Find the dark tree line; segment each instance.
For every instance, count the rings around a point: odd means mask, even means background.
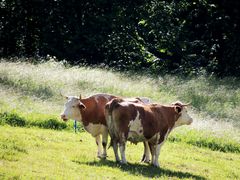
[[[240,76],[240,30],[239,26],[240,16],[240,3],[236,0],[196,0],[192,1],[184,0],[169,0],[165,1],[153,0],[138,0],[134,1],[128,0],[100,0],[96,1],[84,0],[1,0],[0,43],[0,49],[1,57],[17,56],[32,57],[44,57],[47,55],[55,56],[60,60],[65,59],[72,64],[79,64],[83,63],[91,65],[103,64],[120,69],[143,70],[148,70],[154,73],[165,72],[172,72],[193,73],[202,70],[220,75],[229,75]]]

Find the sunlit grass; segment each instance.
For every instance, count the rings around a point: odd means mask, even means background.
[[[202,126],[204,122],[212,122],[208,125],[204,125],[204,128],[213,130],[220,127],[223,128],[227,125],[230,132],[234,131],[228,126],[240,127],[240,80],[235,78],[230,78],[220,79],[213,77],[200,76],[198,77],[188,78],[166,75],[165,76],[153,77],[138,74],[138,75],[124,72],[122,73],[104,69],[84,67],[65,67],[63,64],[52,61],[35,65],[28,63],[16,63],[6,62],[2,59],[0,66],[0,93],[1,97],[0,102],[1,106],[0,111],[14,111],[21,112],[25,117],[29,116],[33,117],[37,114],[41,114],[58,117],[63,107],[65,100],[60,96],[60,92],[67,95],[77,95],[82,94],[83,97],[96,93],[103,92],[123,96],[145,96],[150,98],[155,102],[165,103],[168,104],[177,100],[185,102],[191,102],[193,111],[192,114],[195,119],[193,127]],[[215,121],[220,122],[217,126]]]
[[[161,168],[159,169],[139,162],[143,151],[143,144],[135,145],[128,143],[126,150],[126,155],[129,165],[122,165],[115,163],[112,149],[108,149],[108,160],[100,160],[96,158],[96,153],[97,149],[93,138],[87,133],[82,133],[76,134],[66,131],[57,131],[0,126],[0,177],[7,179],[43,179],[97,179],[145,179],[154,178],[167,179],[171,178],[176,179],[240,179],[240,173],[239,168],[240,164],[240,158],[239,154],[218,152],[203,148],[199,148],[195,146],[189,145],[183,142],[176,142],[167,141],[161,150],[160,159]]]
[[[159,89],[160,84],[156,84],[156,82],[153,78],[137,76],[137,75],[131,77],[130,75],[122,74],[110,71],[96,68],[78,67],[66,68],[59,63],[51,62],[35,65],[24,63],[12,63],[2,62],[0,68],[0,75],[1,73],[0,83],[6,86],[8,86],[24,92],[31,95],[32,94],[40,98],[50,98],[54,96],[59,96],[60,91],[71,94],[75,94],[83,93],[85,96],[99,92],[111,93],[124,96],[149,96],[151,93],[151,97],[157,100],[161,97],[161,102],[167,102],[174,99],[174,95],[172,95],[167,91]]]
[[[202,115],[198,117],[202,119],[210,118],[217,121],[230,122],[236,126],[240,127],[240,80],[236,78],[229,78],[219,79],[219,78],[203,76],[188,78],[167,75],[156,77],[151,77],[146,75],[114,72],[110,70],[96,68],[82,67],[66,67],[59,63],[52,61],[35,65],[27,63],[12,63],[6,62],[2,59],[0,66],[0,94],[7,94],[0,101],[0,103],[7,107],[9,99],[12,100],[10,109],[13,107],[21,110],[25,108],[27,112],[39,109],[36,111],[52,114],[58,114],[61,110],[64,100],[60,96],[60,92],[69,95],[78,95],[81,93],[83,97],[96,93],[103,92],[123,96],[145,96],[151,98],[154,102],[169,103],[178,100],[185,102],[191,102],[194,110],[195,114]],[[13,93],[13,97],[9,97],[10,93]]]
[[[186,101],[191,102],[194,108],[206,116],[208,115],[218,120],[234,122],[239,126],[240,124],[239,120],[240,116],[240,79],[234,78],[235,77],[229,78],[231,77],[220,79],[221,78],[212,77],[200,76],[195,78],[185,79],[180,79],[178,78],[174,81],[175,89],[173,89],[173,93],[177,95],[177,97],[182,97]],[[171,82],[165,83],[170,87],[172,86]]]

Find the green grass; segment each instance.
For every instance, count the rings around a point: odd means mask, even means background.
[[[52,61],[35,65],[22,62],[5,62],[3,58],[0,63],[0,168],[0,179],[37,179],[78,179],[82,177],[86,179],[147,179],[151,178],[174,179],[184,178],[189,179],[240,179],[240,173],[238,169],[240,157],[240,80],[236,78],[220,78],[203,76],[195,77],[180,77],[167,75],[156,77],[137,74],[116,72],[104,69],[84,67],[66,67],[61,64]],[[178,128],[172,133],[163,148],[160,159],[161,168],[159,169],[138,162],[142,154],[143,149],[142,144],[136,146],[128,145],[127,156],[130,163],[126,166],[115,164],[112,151],[109,149],[109,161],[99,161],[96,157],[96,146],[92,137],[88,133],[73,134],[73,121],[65,123],[60,120],[59,115],[63,109],[65,99],[60,96],[60,92],[69,95],[77,95],[81,93],[83,97],[101,92],[130,97],[141,96],[149,97],[154,101],[168,104],[177,100],[193,103],[190,112],[194,119],[194,123],[190,126]]]
[[[221,135],[214,134],[210,131],[196,130],[194,129],[182,128],[175,131],[170,135],[169,140],[169,141],[174,142],[182,142],[195,146],[203,148],[207,148],[212,150],[214,151],[229,152],[240,153],[240,145],[239,141],[234,140],[228,133],[224,132],[221,133]]]
[[[45,178],[50,179],[137,179],[145,179],[154,178],[167,179],[171,178],[176,179],[180,178],[187,179],[240,179],[240,155],[235,153],[228,153],[212,151],[208,149],[195,147],[186,143],[167,141],[163,147],[161,152],[160,159],[161,168],[159,169],[145,164],[139,163],[143,150],[143,144],[134,145],[130,144],[127,145],[126,154],[129,164],[127,165],[115,164],[112,148],[108,150],[108,160],[100,160],[96,158],[96,146],[94,140],[89,134],[85,133],[74,134],[73,132],[23,128],[4,126],[0,126],[0,177],[7,179],[41,179]]]

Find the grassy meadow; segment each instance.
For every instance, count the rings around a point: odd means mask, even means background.
[[[213,76],[200,75],[196,77],[187,77],[168,75],[163,75],[155,77],[139,73],[135,74],[128,72],[117,72],[105,69],[85,67],[70,67],[53,61],[37,64],[33,64],[22,62],[7,62],[1,58],[0,68],[0,179],[27,179],[31,178],[64,179],[146,179],[150,178],[175,179],[183,178],[188,179],[240,179],[240,122],[240,79],[231,77],[220,79]],[[160,157],[161,169],[155,168],[148,165],[139,163],[143,150],[142,143],[136,146],[129,143],[126,151],[129,165],[121,165],[114,163],[112,148],[108,150],[108,160],[100,160],[96,158],[97,148],[93,138],[81,129],[76,135],[73,130],[73,120],[65,123],[60,120],[59,115],[62,111],[65,100],[60,96],[60,92],[66,95],[80,95],[84,97],[101,92],[130,97],[143,96],[150,97],[152,101],[167,104],[179,100],[186,102],[191,102],[192,106],[190,112],[195,121],[192,125],[178,128],[172,133],[162,149]]]

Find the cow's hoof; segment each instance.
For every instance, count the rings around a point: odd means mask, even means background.
[[[102,159],[106,159],[108,157],[107,154],[102,154],[102,157],[101,155]]]
[[[120,164],[125,165],[129,164],[125,161],[120,161]]]
[[[121,161],[120,160],[116,160],[117,165],[118,164],[121,164]]]
[[[158,164],[152,164],[154,167],[159,168],[161,166]]]
[[[102,156],[101,159],[106,160],[107,158],[107,156]]]
[[[147,164],[151,163],[150,157],[145,155],[146,154],[144,154],[140,162],[143,163],[147,163]]]
[[[141,162],[145,163],[150,164],[151,162],[150,158],[149,160],[145,159],[145,160]]]

